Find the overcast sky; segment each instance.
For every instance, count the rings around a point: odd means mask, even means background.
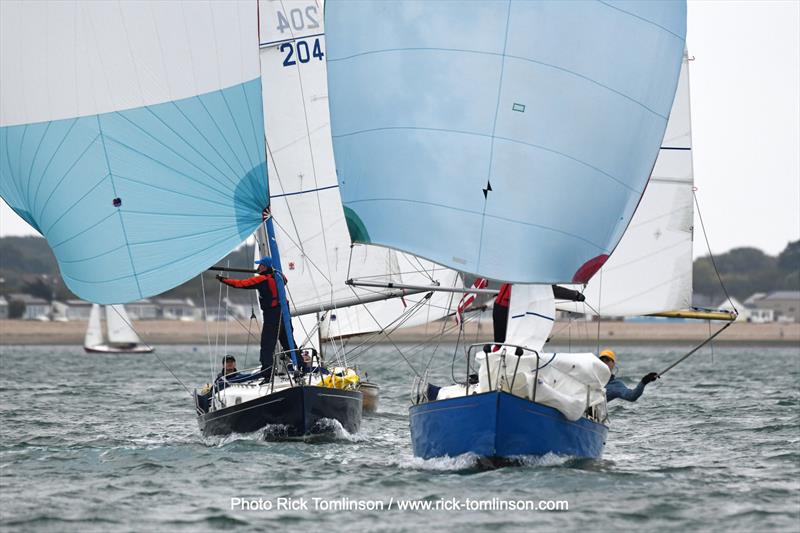
[[[698,198],[712,249],[715,254],[740,246],[755,246],[773,255],[780,252],[789,241],[800,239],[800,0],[755,1],[689,1],[687,44],[690,56],[695,58],[690,67],[695,179]],[[13,213],[4,202],[0,202],[0,236],[36,233]],[[696,230],[695,256],[706,255],[705,242]]]

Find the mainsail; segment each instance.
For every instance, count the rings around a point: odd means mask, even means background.
[[[58,261],[62,277],[75,295],[98,303],[120,303],[160,293],[198,274],[248,237],[261,222],[261,211],[268,203],[255,2],[98,2],[52,1],[25,2],[12,0],[0,2],[0,163],[0,196],[46,238]]]
[[[326,7],[328,70],[332,132],[338,178],[350,234],[354,241],[390,246],[465,272],[517,283],[587,282],[617,245],[636,208],[656,159],[676,89],[686,33],[686,5],[681,2],[509,2],[466,2],[456,9],[448,2],[387,2],[333,1]]]
[[[666,131],[652,175],[638,208],[621,241],[608,261],[587,285],[584,291],[586,303],[559,302],[558,308],[588,314],[598,314],[606,316],[631,316],[691,308],[692,303],[693,187],[692,141],[691,127],[688,58],[685,54],[678,86]]]
[[[103,344],[103,334],[101,320],[101,307],[97,304],[93,304],[90,313],[87,330],[85,335],[84,346],[89,347],[97,346]]]
[[[374,296],[376,290],[348,286],[345,282],[352,277],[375,281],[429,285],[434,281],[449,285],[456,283],[457,273],[411,256],[380,247],[358,246],[352,248],[340,197],[331,145],[325,57],[326,49],[321,7],[314,0],[286,3],[277,0],[263,0],[259,3],[262,85],[272,212],[277,240],[293,308],[312,309],[316,306]],[[323,320],[323,336],[347,335],[378,330],[392,323],[410,306],[424,298],[422,293],[403,298],[332,310]],[[436,294],[427,309],[409,318],[405,326],[441,318],[448,312],[450,294]],[[314,329],[318,319],[314,313],[300,318],[294,329],[299,341]]]

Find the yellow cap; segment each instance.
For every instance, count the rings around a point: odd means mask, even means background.
[[[607,357],[613,361],[616,362],[616,357],[615,352],[609,349],[604,349],[606,350],[601,351],[599,355],[599,358]]]

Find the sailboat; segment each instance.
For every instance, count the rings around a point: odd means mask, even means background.
[[[144,344],[132,327],[130,319],[123,305],[101,306],[93,303],[90,315],[84,342],[84,350],[88,353],[152,353],[155,349]],[[107,339],[104,334],[100,317],[104,309],[106,318]]]
[[[476,2],[462,5],[456,14],[446,4],[331,2],[326,8],[332,134],[340,189],[352,240],[395,248],[474,275],[513,284],[508,335],[504,343],[483,342],[469,347],[464,381],[440,388],[418,379],[409,416],[414,455],[426,458],[472,453],[492,460],[550,453],[589,458],[600,458],[608,433],[604,387],[610,373],[594,354],[544,353],[543,348],[556,314],[552,283],[587,284],[612,255],[640,202],[661,146],[678,82],[685,42],[686,8],[682,2],[613,3],[511,2]]]
[[[205,434],[252,431],[269,424],[287,428],[290,436],[318,431],[321,419],[336,419],[348,433],[359,430],[358,399],[361,413],[377,410],[379,388],[348,364],[348,354],[342,338],[382,330],[403,315],[403,325],[410,326],[446,316],[449,296],[420,290],[376,290],[347,286],[350,275],[388,282],[431,284],[431,278],[446,285],[458,284],[458,273],[395,251],[372,247],[352,249],[335,175],[328,112],[324,30],[321,7],[314,1],[286,3],[275,0],[263,0],[258,4],[262,90],[270,196],[270,216],[264,231],[256,231],[256,258],[265,255],[270,248],[278,249],[287,279],[288,311],[299,350],[335,376],[331,380],[313,370],[295,384],[288,373],[263,383],[250,380],[227,383],[224,389],[214,393],[208,406],[198,401],[200,426]],[[293,413],[281,403],[287,394],[299,395],[283,403],[305,404],[310,410]],[[346,388],[335,398],[322,386],[336,383]],[[326,341],[329,353],[322,351]]]
[[[266,155],[257,3],[248,1],[212,1],[207,3],[75,2],[0,2],[0,151],[0,196],[27,222],[45,237],[57,260],[65,283],[77,296],[99,304],[120,304],[160,294],[202,273],[262,227],[265,249],[278,271],[283,269],[271,217]],[[304,381],[287,373],[267,388],[254,380],[248,397],[244,394],[215,397],[207,412],[197,413],[204,434],[244,431],[274,421],[286,423],[288,434],[306,434],[324,418],[336,419],[349,431],[359,429],[362,393],[335,386],[316,386],[308,380],[326,380],[319,374]],[[284,326],[290,322],[288,306],[283,306]],[[289,356],[297,369],[294,351]]]

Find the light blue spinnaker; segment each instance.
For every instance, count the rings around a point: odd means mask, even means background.
[[[252,1],[205,4],[133,3],[19,2],[0,5],[2,61],[0,83],[0,196],[49,241],[67,286],[78,296],[99,303],[122,303],[161,293],[197,275],[246,239],[262,221],[261,213],[268,203],[262,104],[255,5]]]
[[[658,153],[677,84],[686,31],[686,5],[680,1],[616,2],[611,1],[373,2],[330,0],[326,5],[327,58],[332,131],[338,179],[352,240],[397,248],[459,270],[517,283],[587,281],[618,243],[640,199]]]

